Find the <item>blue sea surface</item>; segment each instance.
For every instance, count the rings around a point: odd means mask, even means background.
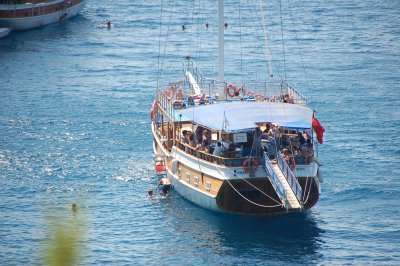
[[[85,227],[82,239],[80,265],[87,265],[309,265],[367,264],[400,265],[400,259],[400,1],[343,1],[282,1],[284,34],[281,29],[279,0],[264,5],[276,76],[284,77],[309,98],[317,116],[326,129],[323,145],[319,145],[319,157],[323,164],[324,181],[320,198],[316,206],[306,213],[263,217],[247,217],[218,214],[201,208],[187,201],[174,191],[168,199],[156,195],[152,200],[146,197],[147,190],[156,188],[156,179],[152,162],[152,139],[149,110],[155,94],[160,67],[164,70],[158,82],[164,84],[183,75],[176,57],[191,55],[214,76],[216,69],[215,61],[217,50],[206,43],[214,40],[215,20],[210,18],[215,12],[215,1],[123,1],[89,1],[80,14],[65,23],[57,23],[37,29],[13,33],[0,42],[0,265],[41,265],[51,231],[50,216],[66,221],[78,216]],[[262,32],[250,32],[249,1],[242,1],[241,8],[226,5],[228,27],[226,31],[226,79],[239,85],[243,81],[261,80],[268,75],[268,66],[260,61]],[[209,31],[195,29],[194,22],[210,23]],[[115,25],[109,29],[100,25],[109,20]],[[78,212],[71,212],[71,203],[78,203]],[[243,14],[244,24],[239,24],[237,16]],[[282,34],[286,38],[283,53]],[[192,37],[193,41],[183,41],[184,37]],[[241,44],[241,48],[234,48],[233,44]],[[187,30],[180,30],[183,23]]]

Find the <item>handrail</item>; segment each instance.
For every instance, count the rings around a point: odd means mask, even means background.
[[[181,142],[177,139],[175,139],[175,146],[179,149],[186,152],[187,153],[200,159],[213,163],[215,163],[229,167],[239,167],[243,166],[244,161],[248,159],[247,157],[239,158],[229,158],[218,156],[202,151],[200,151],[195,148],[191,147],[191,146]],[[259,161],[260,157],[254,157],[252,158]]]
[[[282,202],[283,203],[287,202],[286,201],[286,193],[285,189],[281,183],[279,179],[276,175],[272,168],[272,165],[267,155],[264,153],[263,159],[264,163],[264,165],[263,163],[264,168],[268,174],[268,177],[278,196]]]
[[[295,176],[283,157],[281,153],[279,152],[277,157],[278,159],[278,165],[289,184],[299,202],[302,203],[302,189]]]

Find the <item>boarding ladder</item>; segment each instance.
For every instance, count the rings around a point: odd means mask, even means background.
[[[269,159],[267,154],[264,154],[264,161],[263,165],[274,188],[278,196],[284,205],[287,210],[297,210],[301,211],[303,209],[303,205],[301,197],[302,193],[302,190],[293,173],[288,166],[280,153],[279,153],[277,157],[277,162]]]

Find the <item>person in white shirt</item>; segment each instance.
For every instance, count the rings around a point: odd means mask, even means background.
[[[220,156],[221,154],[224,150],[222,146],[221,142],[217,142],[217,146],[214,148],[213,155]]]

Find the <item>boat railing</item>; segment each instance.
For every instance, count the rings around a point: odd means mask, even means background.
[[[227,167],[239,167],[243,166],[243,163],[249,158],[247,157],[236,158],[228,154],[226,155],[230,157],[217,156],[204,151],[201,151],[186,144],[176,139],[175,142],[175,146],[179,149],[193,156],[198,158],[212,163],[216,163],[220,165],[223,165]],[[251,157],[254,159],[259,161],[262,158],[256,157]]]
[[[186,72],[190,72],[193,76],[195,80],[200,87],[200,88],[205,89],[210,86],[209,84],[211,80],[207,79],[203,74],[200,69],[194,61],[189,59],[187,62],[187,64],[184,64],[184,69],[183,67],[184,72],[184,76],[186,76]]]
[[[283,203],[286,202],[286,192],[284,187],[277,176],[273,170],[272,166],[271,161],[268,157],[268,155],[264,153],[263,158],[263,166],[265,170],[267,173],[268,177],[278,196]]]
[[[256,97],[261,96],[263,100],[267,100],[273,102],[278,102],[283,101],[284,95],[288,94],[295,104],[306,106],[307,104],[307,99],[299,92],[296,89],[286,82],[280,81],[270,81],[268,82],[248,82],[244,84],[242,88],[243,90],[243,95],[248,96],[252,95]]]
[[[277,157],[278,161],[278,165],[289,184],[299,202],[302,203],[302,189],[296,178],[294,174],[288,165],[280,152],[279,152]]]
[[[299,105],[306,106],[308,105],[308,101],[306,97],[304,96],[297,90],[288,83],[286,83],[287,85],[287,92],[294,101],[294,103]]]
[[[307,106],[308,102],[307,98],[303,95],[291,85],[284,81],[270,81],[266,82],[247,82],[241,86],[239,84],[237,87],[237,92],[241,87],[241,93],[240,97],[246,97],[259,96],[257,100],[261,100],[276,101],[283,101],[283,96],[287,94],[293,99],[294,103],[300,105]],[[218,90],[219,85],[217,81],[210,79],[206,78],[203,74],[200,69],[194,61],[189,58],[184,64],[183,70],[185,75],[187,71],[191,73],[200,88],[203,89],[203,92],[211,96],[215,95]],[[225,82],[225,88],[227,85]]]
[[[165,89],[164,91],[159,89],[158,92],[158,99],[159,103],[164,111],[167,113],[170,118],[172,118],[174,117],[174,113],[175,111],[173,105],[173,101],[172,101],[170,96],[165,93]]]

